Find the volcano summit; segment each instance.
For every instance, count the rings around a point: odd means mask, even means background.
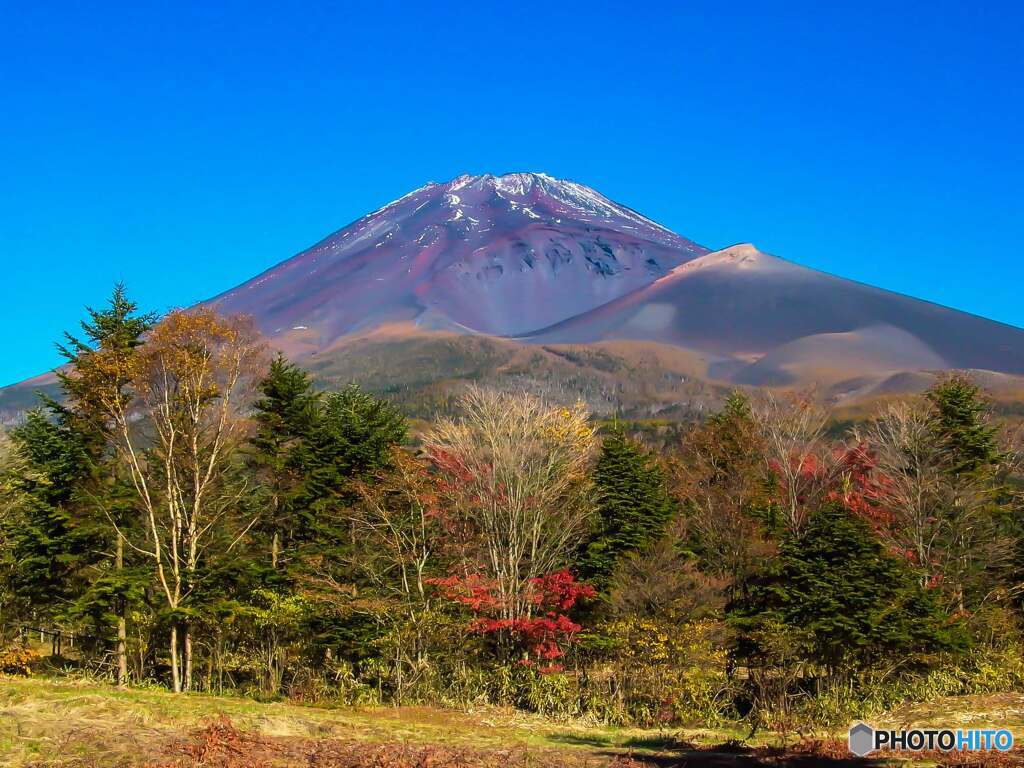
[[[410,321],[421,328],[519,337],[579,315],[649,284],[689,260],[709,251],[582,185],[539,174],[518,173],[501,176],[462,176],[443,184],[430,183],[364,217],[303,252],[212,301],[221,312],[253,314],[266,334],[288,336],[290,330],[309,331],[319,348],[347,334],[388,323]]]

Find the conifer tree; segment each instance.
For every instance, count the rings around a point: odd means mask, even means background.
[[[1020,514],[1015,512],[1014,495],[1007,486],[1003,471],[1007,464],[1007,456],[1000,447],[1000,426],[991,416],[990,406],[977,385],[965,376],[957,374],[944,378],[927,392],[931,436],[938,447],[940,486],[944,492],[937,517],[945,523],[942,540],[947,554],[944,565],[947,587],[958,608],[970,610],[995,597],[1019,592],[1020,584],[1015,575],[1015,549],[1020,546]]]
[[[6,522],[13,527],[8,538],[11,558],[16,565],[9,570],[13,591],[34,606],[45,603],[55,619],[88,618],[101,637],[118,624],[119,681],[126,677],[124,612],[129,593],[137,591],[137,577],[123,572],[124,553],[121,538],[115,534],[114,525],[129,526],[132,511],[123,479],[118,476],[104,404],[123,395],[132,375],[131,356],[153,318],[137,314],[122,285],[116,285],[107,307],[99,310],[87,308],[88,318],[81,323],[82,338],[68,333],[58,348],[68,364],[56,373],[63,393],[61,401],[42,396],[43,407],[29,414],[25,424],[14,431],[13,440],[22,459],[17,477],[11,478],[18,502]]]
[[[260,528],[269,538],[270,564],[275,572],[292,560],[295,541],[302,539],[311,522],[305,505],[300,502],[308,497],[308,476],[314,464],[313,435],[319,419],[320,395],[314,391],[310,376],[279,354],[272,362],[267,375],[258,386],[261,396],[254,404],[256,431],[250,439],[249,462],[266,497]]]
[[[583,577],[600,587],[605,586],[616,565],[623,556],[635,552],[652,543],[663,533],[674,511],[674,504],[667,490],[664,473],[653,457],[639,444],[628,436],[622,425],[616,423],[604,439],[600,456],[594,470],[598,519],[596,530],[582,553],[580,569]]]
[[[393,405],[364,391],[353,383],[338,392],[328,392],[321,399],[316,421],[309,439],[312,458],[306,478],[305,495],[300,501],[309,520],[309,538],[306,548],[309,555],[320,562],[321,575],[334,582],[351,581],[355,576],[343,565],[351,560],[348,550],[351,546],[350,525],[343,510],[358,501],[357,484],[391,467],[394,448],[406,440],[407,430],[405,419]],[[324,632],[337,630],[325,627]]]
[[[312,543],[317,550],[315,539],[334,538],[337,532],[329,531],[339,509],[354,500],[353,482],[370,476],[389,465],[392,448],[406,440],[407,428],[404,418],[394,406],[351,385],[338,392],[317,393],[308,374],[279,355],[258,387],[262,396],[254,405],[257,429],[250,441],[250,461],[269,500],[263,524],[271,539],[272,559],[276,567],[280,556],[294,562],[295,548]]]
[[[696,554],[701,571],[725,581],[724,589],[728,597],[743,587],[747,579],[775,549],[771,534],[773,529],[781,528],[771,497],[772,489],[763,453],[764,446],[748,397],[742,392],[732,391],[720,410],[710,415],[706,423],[693,429],[673,465],[673,487],[680,496],[685,513],[687,546]]]
[[[973,474],[993,469],[1003,458],[997,441],[998,425],[991,422],[987,405],[981,395],[979,388],[964,376],[952,376],[938,383],[926,395],[934,410],[933,421],[933,433],[943,449],[948,472],[954,475]]]
[[[12,431],[13,445],[21,460],[16,475],[10,479],[15,503],[4,519],[5,556],[8,561],[9,590],[33,613],[56,618],[76,597],[81,585],[80,568],[94,548],[95,541],[76,524],[74,509],[75,490],[87,473],[84,447],[80,435],[60,420],[52,422],[41,407],[28,413],[25,423]]]
[[[74,523],[83,534],[91,535],[96,544],[88,586],[77,598],[73,613],[91,618],[99,634],[115,624],[117,633],[118,683],[127,683],[127,614],[130,604],[139,599],[145,575],[130,563],[123,535],[137,524],[130,483],[118,462],[111,412],[131,400],[131,382],[137,371],[137,350],[156,319],[155,313],[138,313],[138,305],[129,298],[123,284],[117,283],[105,308],[86,308],[88,319],[81,322],[82,337],[66,332],[64,343],[57,346],[68,365],[57,373],[64,397],[62,402],[47,399],[47,405],[57,418],[74,430],[83,444],[86,470],[74,492],[78,504]]]
[[[351,384],[337,392],[331,392],[324,397],[316,439],[316,445],[322,461],[327,465],[329,481],[334,488],[342,492],[348,501],[352,499],[351,481],[367,477],[390,464],[391,448],[404,442],[407,435],[407,427],[404,416],[389,402],[363,391],[358,385]]]
[[[909,564],[886,551],[866,521],[838,504],[827,504],[812,515],[802,535],[787,534],[779,553],[766,570],[752,580],[744,596],[730,605],[730,620],[737,633],[737,656],[756,665],[770,656],[766,628],[781,627],[798,639],[804,659],[834,672],[862,668],[888,661],[921,659],[934,652],[964,649],[967,637],[961,624],[949,621],[940,605],[939,590],[922,587]]]
[[[283,595],[301,580],[316,591],[351,581],[356,576],[345,568],[350,540],[344,509],[357,500],[357,483],[380,473],[390,465],[393,448],[406,440],[406,420],[394,406],[351,385],[338,392],[317,392],[309,375],[279,355],[258,387],[261,396],[254,405],[257,428],[249,443],[249,461],[262,489],[261,531],[270,553],[271,573],[263,575],[264,585]],[[350,625],[342,628],[333,615],[310,615],[310,634],[322,641],[332,637],[334,647],[358,646],[367,642],[366,632]]]

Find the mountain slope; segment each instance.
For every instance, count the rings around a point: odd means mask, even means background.
[[[431,183],[362,218],[305,251],[211,301],[220,312],[252,314],[264,332],[298,355],[323,348],[342,336],[382,324],[412,320],[418,327],[507,336],[529,333],[597,307],[649,283],[707,250],[581,185],[538,174],[511,174],[504,176],[462,176],[443,184]]]
[[[839,378],[845,375],[890,371],[953,368],[972,368],[1024,374],[1024,331],[972,315],[812,270],[760,252],[750,245],[739,245],[692,259],[650,285],[604,305],[528,336],[530,341],[548,343],[589,343],[609,339],[632,339],[659,342],[702,351],[718,358],[711,372],[743,384],[783,384],[798,380]]]

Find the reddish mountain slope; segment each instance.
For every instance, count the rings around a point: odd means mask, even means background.
[[[586,187],[540,174],[512,174],[504,176],[463,176],[443,184],[428,184],[346,227],[307,250],[213,300],[220,312],[253,314],[264,332],[299,350],[322,349],[344,335],[390,322],[413,321],[420,327],[502,335],[522,335],[585,312],[652,282],[683,262],[708,251]]]
[[[972,315],[812,270],[757,251],[752,245],[739,245],[690,260],[650,285],[586,313],[530,335],[530,341],[550,343],[588,343],[609,339],[632,339],[661,342],[718,356],[711,373],[746,384],[776,384],[900,370],[972,368],[1024,374],[1024,331]]]

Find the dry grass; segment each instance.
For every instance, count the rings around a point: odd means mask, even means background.
[[[938,723],[957,728],[1007,728],[1013,732],[1017,743],[1024,743],[1024,695],[1012,693],[996,693],[964,696],[947,697],[936,703],[907,705],[889,713],[884,722],[891,727],[921,727]]]
[[[240,698],[172,694],[161,690],[119,690],[94,684],[7,678],[0,680],[0,766],[179,768],[198,765],[228,768],[275,768],[279,766],[308,766],[312,768],[594,768],[645,768],[771,766],[867,766],[899,763],[894,759],[862,761],[849,758],[843,737],[808,740],[783,748],[763,744],[747,745],[735,740],[736,733],[648,731],[555,723],[513,711],[490,709],[471,712],[442,711],[424,707],[359,709],[310,707],[284,703],[263,704]],[[1009,727],[1022,739],[1024,696],[957,697],[928,707],[905,708],[884,719],[893,724],[933,725],[949,723]],[[1024,765],[1020,752],[984,763],[963,763],[959,765]],[[944,756],[932,755],[930,764],[943,764]]]

